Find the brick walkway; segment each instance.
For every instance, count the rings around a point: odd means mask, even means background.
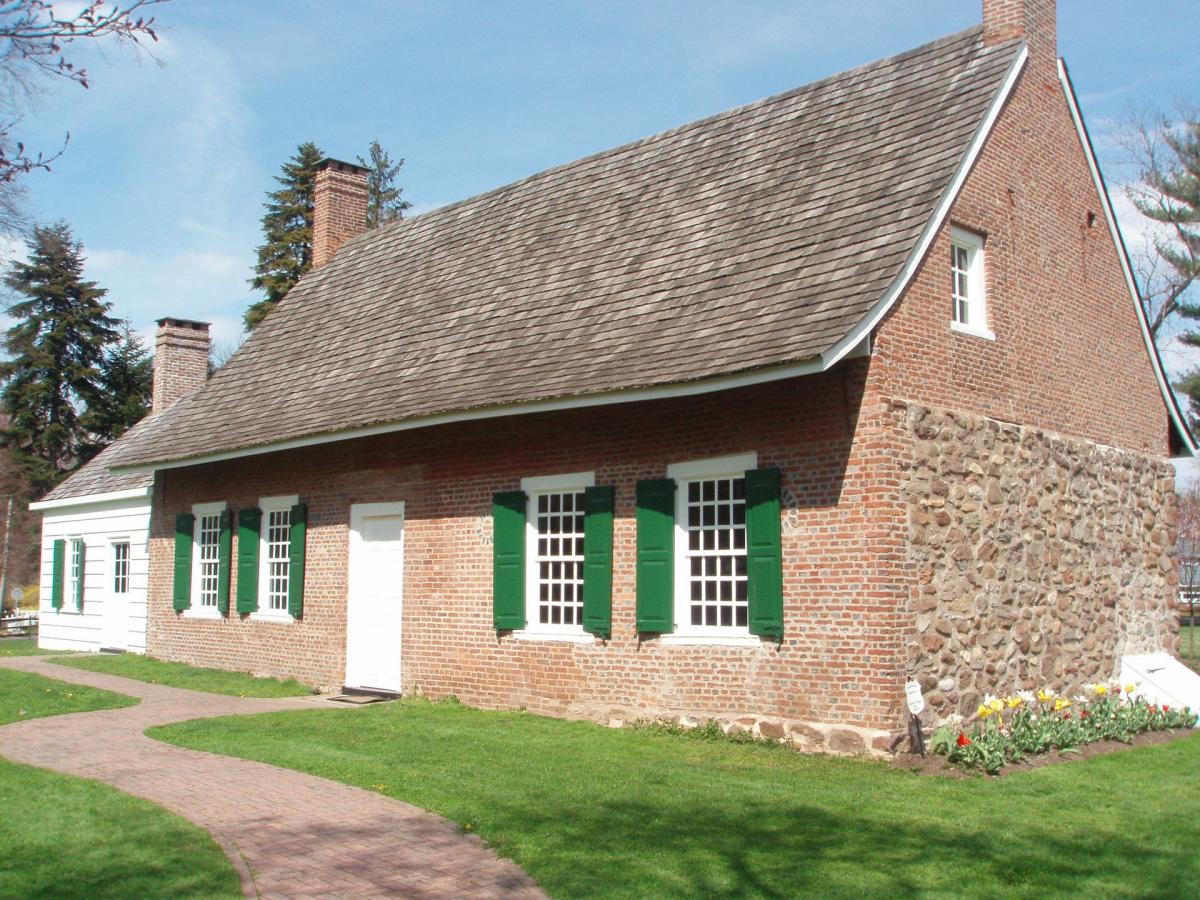
[[[34,719],[0,727],[0,753],[8,759],[108,783],[128,793],[154,801],[209,830],[239,870],[248,897],[543,897],[534,882],[511,861],[500,859],[478,837],[462,835],[453,823],[413,806],[371,792],[269,765],[170,746],[143,736],[147,727],[197,718],[333,705],[311,698],[275,700],[237,698],[178,689],[54,665],[36,657],[0,658],[1,666],[142,698],[138,706]],[[340,714],[355,715],[349,707]]]

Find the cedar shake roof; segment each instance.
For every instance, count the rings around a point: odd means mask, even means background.
[[[675,384],[816,359],[852,332],[898,277],[983,123],[1023,45],[1016,41],[984,48],[978,27],[894,57],[544,172],[507,186],[353,238],[330,263],[304,277],[226,365],[196,394],[180,403],[164,426],[128,435],[109,464],[145,466],[240,451],[447,413]]]

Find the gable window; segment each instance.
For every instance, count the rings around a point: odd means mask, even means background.
[[[192,509],[194,520],[193,533],[191,603],[190,614],[198,616],[219,616],[220,554],[221,519],[226,507],[223,502],[194,505]]]
[[[299,502],[296,496],[262,498],[260,502],[261,516],[259,590],[257,617],[287,620],[293,618],[289,612],[289,594],[291,574],[291,542],[292,508]]]
[[[984,240],[982,236],[953,226],[951,232],[951,257],[950,261],[952,316],[951,328],[956,331],[994,340],[994,334],[989,330],[987,322],[987,302],[985,284],[985,267]]]
[[[750,638],[748,599],[746,511],[746,472],[756,467],[756,453],[680,464],[668,467],[668,475],[676,480],[675,511],[675,634],[683,637]]]
[[[531,636],[590,639],[584,630],[584,555],[585,491],[594,485],[594,473],[575,474],[523,479],[522,488],[526,495],[526,635]]]
[[[118,594],[128,593],[129,589],[130,559],[130,543],[126,541],[117,541],[112,543],[113,567],[113,593]]]

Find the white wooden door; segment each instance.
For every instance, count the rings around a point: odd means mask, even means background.
[[[130,543],[127,539],[109,540],[100,583],[104,586],[101,622],[100,647],[125,650],[129,649],[130,607],[129,599],[130,561]],[[95,588],[96,582],[94,577],[85,582],[85,588]]]
[[[349,562],[349,587],[347,611],[347,645],[346,686],[368,688],[399,692],[401,685],[401,632],[402,612],[404,503],[357,504],[351,507]]]

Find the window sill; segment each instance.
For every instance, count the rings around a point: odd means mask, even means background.
[[[223,618],[220,612],[217,608],[198,608],[190,607],[182,611],[183,618],[191,619],[210,620],[214,620]]]
[[[253,622],[259,622],[281,624],[289,624],[293,623],[297,620],[288,613],[272,613],[254,612],[249,614],[248,619]]]
[[[951,330],[958,333],[990,341],[996,341],[996,337],[993,332],[987,329],[982,329],[962,324],[958,322],[951,321]]]
[[[597,639],[589,633],[555,632],[513,631],[510,636],[515,640],[540,642],[545,641],[587,644],[592,643]]]
[[[674,632],[666,634],[659,635],[658,640],[665,645],[692,645],[725,646],[757,648],[774,641],[766,641],[758,636],[747,634],[726,634],[720,635],[697,633],[686,633]]]

